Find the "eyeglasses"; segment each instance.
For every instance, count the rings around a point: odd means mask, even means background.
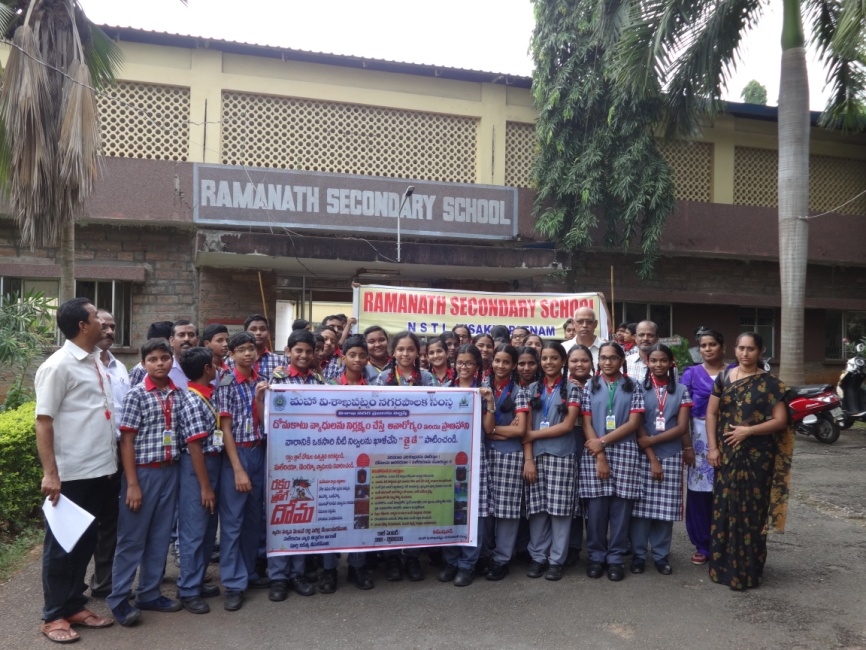
[[[575,320],[574,323],[578,325],[593,325],[598,321],[586,319],[582,319],[580,320]]]
[[[615,356],[599,356],[598,358],[600,363],[610,362],[614,362],[622,359],[623,358],[617,355],[613,355]]]
[[[456,367],[465,367],[469,368],[474,367],[478,364],[472,361],[457,361],[455,364]]]

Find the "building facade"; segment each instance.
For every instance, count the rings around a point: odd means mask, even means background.
[[[76,232],[78,292],[114,311],[126,352],[133,354],[151,321],[190,318],[199,323],[242,321],[246,314],[266,310],[284,332],[290,319],[349,309],[352,282],[501,291],[605,291],[609,300],[614,273],[615,321],[656,320],[665,335],[690,335],[698,326],[715,327],[729,337],[746,328],[765,333],[770,356],[777,356],[780,328],[776,183],[777,163],[775,109],[734,104],[726,114],[707,124],[700,141],[662,145],[675,173],[678,207],[668,222],[654,279],[638,279],[635,256],[597,248],[577,256],[566,255],[535,233],[529,177],[535,147],[530,78],[323,54],[108,27],[126,56],[118,87],[99,97],[105,164],[96,191]],[[866,323],[866,195],[848,201],[866,188],[866,136],[813,128],[811,146],[811,212],[830,213],[810,221],[805,354],[810,379],[828,380],[839,374],[843,336],[856,336]],[[22,250],[14,223],[4,216],[0,220],[0,291],[57,290],[56,250]]]

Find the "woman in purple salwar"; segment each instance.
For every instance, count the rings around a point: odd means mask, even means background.
[[[694,403],[691,414],[693,449],[684,448],[684,462],[689,465],[688,472],[686,511],[686,526],[689,537],[696,550],[692,558],[692,564],[702,565],[707,562],[709,555],[713,497],[712,493],[714,472],[707,459],[708,447],[705,422],[707,405],[716,376],[725,369],[724,356],[724,337],[718,331],[700,328],[696,335],[703,364],[689,367],[683,373],[681,381],[688,389]]]

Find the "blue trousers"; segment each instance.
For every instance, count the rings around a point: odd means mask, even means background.
[[[647,555],[647,544],[651,545],[653,561],[659,563],[666,560],[670,552],[672,540],[673,522],[632,516],[630,524],[630,538],[635,559],[645,560]]]
[[[180,462],[178,539],[180,553],[182,560],[179,577],[177,582],[179,597],[186,598],[200,595],[200,591],[215,542],[217,527],[219,518],[216,512],[212,514],[201,505],[201,488],[193,467],[192,460],[189,453],[182,453]],[[218,496],[222,470],[223,454],[204,456],[210,486]]]
[[[582,514],[580,516],[572,518],[571,522],[569,544],[569,548],[578,550],[578,551],[582,549],[582,545],[584,529],[584,518]]]
[[[305,555],[278,555],[268,557],[267,561],[268,567],[268,578],[273,581],[276,580],[287,580],[291,578],[303,575],[305,571]]]
[[[622,557],[629,549],[629,526],[634,500],[624,499],[617,497],[599,497],[585,500],[587,516],[586,525],[587,547],[590,562],[622,564]]]
[[[126,504],[128,485],[126,473],[122,478],[118,522],[118,536],[112,575],[112,592],[106,600],[109,607],[114,608],[127,598],[138,568],[138,586],[135,597],[138,602],[148,602],[161,596],[160,587],[164,572],[166,556],[170,542],[174,511],[178,493],[178,464],[159,468],[136,467],[136,474],[142,496],[141,506],[138,512],[132,512]]]
[[[493,562],[498,565],[507,565],[511,560],[517,542],[521,519],[501,518],[493,518],[494,522],[495,538],[495,546],[493,550],[492,557]]]
[[[339,561],[339,554],[335,553],[321,553],[322,563],[322,568],[325,570],[333,570],[337,568]],[[360,552],[355,552],[347,554],[347,562],[348,566],[356,568],[363,568],[365,565],[365,554]]]
[[[571,525],[574,518],[567,516],[553,516],[543,512],[531,515],[529,520],[530,532],[530,539],[528,550],[533,561],[543,564],[548,562],[552,565],[564,565],[568,550]]]
[[[263,498],[263,469],[265,451],[263,446],[253,448],[237,447],[237,453],[241,464],[250,479],[252,490],[243,494],[235,489],[234,472],[231,464],[227,458],[223,465],[218,498],[220,529],[220,575],[223,586],[230,591],[246,591],[249,578],[255,574],[256,553],[259,545]]]
[[[444,560],[451,566],[455,566],[460,570],[473,571],[481,553],[484,542],[485,517],[478,517],[477,522],[478,539],[475,546],[451,546],[443,547],[442,551]]]

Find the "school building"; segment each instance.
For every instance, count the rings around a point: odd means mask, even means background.
[[[117,88],[99,97],[105,161],[98,187],[76,232],[78,292],[115,312],[122,351],[133,355],[151,321],[184,318],[237,325],[248,313],[266,310],[283,336],[293,318],[351,311],[351,283],[500,291],[603,291],[609,298],[613,266],[616,321],[655,320],[665,335],[691,335],[698,326],[714,327],[732,338],[744,328],[763,332],[772,356],[778,356],[780,327],[777,222],[776,108],[735,104],[708,125],[699,141],[663,145],[676,177],[678,208],[668,221],[655,278],[641,281],[635,273],[637,257],[599,247],[572,258],[535,233],[529,175],[535,147],[530,78],[502,74],[301,51],[106,26],[126,57]],[[842,338],[863,334],[866,318],[866,195],[845,203],[866,188],[866,136],[811,127],[811,211],[835,211],[810,221],[805,355],[811,380],[837,377],[843,358]],[[0,288],[5,293],[35,288],[56,293],[59,275],[56,249],[22,250],[14,222],[0,216]]]

